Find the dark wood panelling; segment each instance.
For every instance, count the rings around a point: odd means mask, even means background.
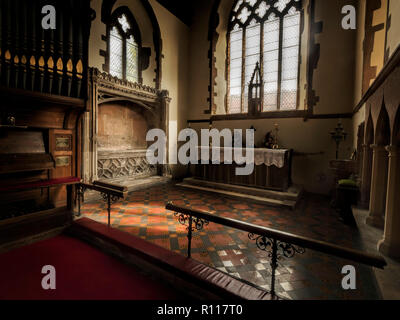
[[[1,50],[0,61],[1,71],[0,84],[5,87],[16,88],[63,96],[84,98],[86,94],[86,87],[84,84],[87,76],[88,44],[90,25],[90,12],[89,1],[74,0],[60,1],[50,0],[46,2],[40,1],[18,0],[20,1],[1,0]],[[55,7],[57,14],[55,30],[44,30],[41,25],[42,17],[41,9],[45,5],[51,5]]]

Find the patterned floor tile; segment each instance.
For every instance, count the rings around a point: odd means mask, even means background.
[[[115,227],[170,250],[186,255],[188,242],[186,227],[180,224],[174,214],[165,209],[166,202],[172,202],[179,206],[187,206],[197,210],[203,210],[218,215],[321,240],[356,249],[361,249],[361,243],[358,231],[344,225],[338,221],[336,212],[330,208],[328,198],[316,196],[307,196],[301,201],[296,210],[272,208],[250,202],[229,199],[216,195],[178,188],[171,184],[135,192],[129,195],[127,199],[113,205],[111,224]],[[282,297],[289,299],[376,299],[380,298],[371,268],[354,264],[359,273],[360,282],[356,291],[344,291],[341,287],[341,267],[350,263],[347,261],[308,250],[304,255],[297,255],[292,259],[280,259],[276,275],[276,291]],[[249,281],[265,289],[270,290],[271,271],[269,255],[258,249],[247,233],[211,223],[199,232],[194,232],[192,243],[192,258],[239,278]],[[100,202],[85,204],[82,211],[84,216],[107,224],[107,212],[105,204]]]

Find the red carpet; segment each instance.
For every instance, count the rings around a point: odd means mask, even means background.
[[[140,273],[131,267],[76,239],[65,236],[59,236],[0,255],[0,300],[7,300],[95,300],[163,300],[178,299],[182,296],[171,289]],[[55,266],[56,272],[56,290],[43,290],[41,284],[44,275],[40,272],[45,265]]]

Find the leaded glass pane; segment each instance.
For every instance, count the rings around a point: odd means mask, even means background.
[[[111,28],[110,37],[110,73],[111,75],[122,79],[123,77],[123,40],[116,27]]]
[[[286,8],[287,4],[291,2],[291,0],[279,0],[275,3],[274,7],[275,6],[279,12],[284,12],[282,11]]]
[[[239,8],[243,2],[243,0],[239,0],[236,5],[234,9],[232,9],[236,12]]]
[[[230,37],[230,85],[228,107],[228,113],[241,113],[241,97],[242,63],[242,44],[243,32],[240,28],[238,31],[231,32]]]
[[[270,9],[270,5],[269,5],[264,1],[263,1],[256,10],[257,11],[255,11],[260,18],[263,18],[265,15],[267,11],[268,10]]]
[[[251,10],[250,12],[247,7],[244,7],[241,11],[241,12],[238,16],[239,20],[243,23],[245,23],[251,14]]]
[[[124,14],[119,18],[118,19],[119,24],[120,22],[121,27],[125,33],[130,29],[130,25],[128,21],[126,16]]]
[[[134,40],[133,36],[131,36],[127,41],[127,66],[126,77],[128,81],[134,82],[138,82],[138,77],[139,73],[138,64],[139,61],[138,56],[138,50],[139,52],[138,46]]]
[[[257,1],[258,0],[247,0],[245,1],[251,5],[249,6],[254,6]]]
[[[260,24],[254,24],[256,25],[249,26],[246,30],[246,47],[245,56],[246,54],[245,61],[245,78],[244,97],[244,101],[243,112],[248,112],[248,92],[252,74],[253,74],[257,63],[260,63]]]
[[[264,83],[264,111],[272,111],[277,110],[278,86],[279,58],[279,18],[274,17],[270,17],[270,19],[264,23]]]
[[[285,16],[283,26],[283,41],[282,64],[282,73],[281,96],[281,110],[293,110],[297,108],[298,73],[299,60],[300,24],[300,13],[296,12],[295,14]]]

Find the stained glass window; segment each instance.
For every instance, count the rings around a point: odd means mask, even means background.
[[[111,75],[133,82],[139,82],[139,46],[132,33],[132,27],[125,14],[121,14],[116,20],[115,25],[110,29],[109,46],[109,71]]]
[[[301,0],[266,0],[262,1],[252,0],[238,0],[231,14],[229,26],[229,40],[228,61],[229,65],[228,90],[228,101],[227,112],[232,113],[248,113],[248,86],[257,63],[259,63],[262,71],[263,81],[262,109],[264,112],[282,110],[296,110],[298,101],[299,55],[300,46]]]

